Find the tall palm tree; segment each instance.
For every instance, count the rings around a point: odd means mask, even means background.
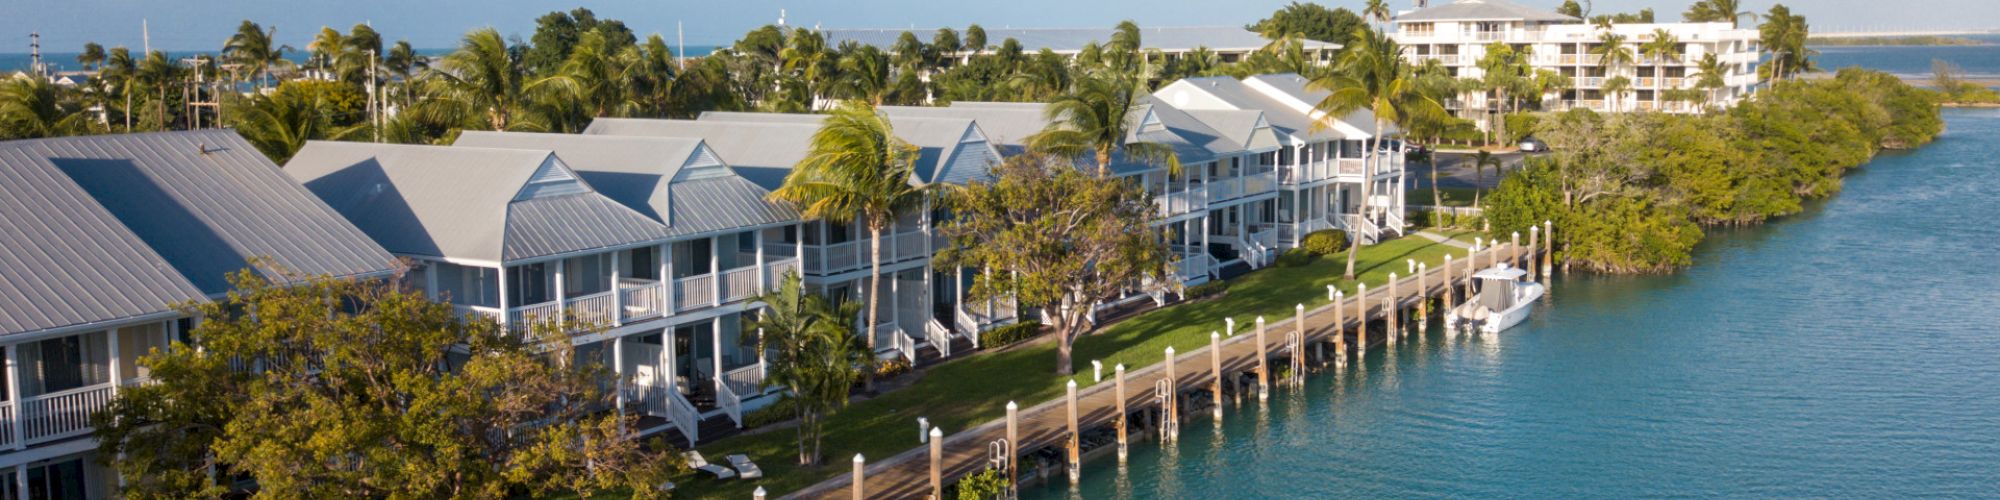
[[[1377,23],[1386,23],[1390,20],[1392,13],[1385,0],[1368,0],[1362,10],[1361,15],[1366,18]]]
[[[1645,57],[1652,60],[1654,64],[1654,78],[1656,89],[1668,89],[1664,72],[1664,65],[1670,59],[1679,62],[1682,50],[1679,39],[1671,32],[1664,28],[1657,28],[1653,34],[1653,39],[1641,45],[1640,50]]]
[[[987,49],[989,41],[986,32],[983,27],[978,24],[970,24],[964,32],[963,43],[963,49],[969,52],[973,56],[977,56],[982,54]]]
[[[323,27],[306,47],[311,55],[312,64],[318,69],[324,72],[333,70],[339,56],[344,51],[345,37],[341,32],[330,27]]]
[[[106,59],[106,54],[103,46],[95,42],[89,42],[84,45],[83,50],[77,55],[76,59],[85,71],[97,69]]]
[[[829,97],[839,70],[837,56],[826,47],[824,37],[817,32],[800,28],[788,38],[786,47],[780,51],[781,66],[784,73],[804,84],[809,98],[813,101],[819,101]],[[819,102],[809,102],[816,107]]]
[[[1393,124],[1398,126],[1428,120],[1442,120],[1446,113],[1441,105],[1423,90],[1415,71],[1403,58],[1401,47],[1386,34],[1363,27],[1358,29],[1341,55],[1337,70],[1309,82],[1310,87],[1328,91],[1329,95],[1314,107],[1330,117],[1339,117],[1363,109],[1371,110],[1375,120],[1375,132],[1369,139],[1367,151],[1379,160],[1381,142]],[[1376,162],[1364,162],[1362,193],[1364,218],[1371,194],[1374,173],[1369,168]],[[1349,250],[1344,278],[1354,279],[1359,239],[1353,250]],[[1315,127],[1325,127],[1326,122],[1316,122]]]
[[[1502,160],[1497,156],[1486,150],[1479,150],[1469,161],[1475,172],[1475,184],[1474,188],[1475,196],[1474,207],[1481,207],[1481,194],[1485,189],[1484,180],[1485,172],[1489,167],[1494,171],[1496,176],[1502,174]]]
[[[870,233],[871,278],[867,294],[866,343],[871,353],[877,348],[873,329],[879,324],[882,233],[893,225],[900,215],[922,207],[933,188],[917,184],[913,168],[919,157],[919,149],[897,137],[888,119],[873,106],[859,101],[848,101],[835,108],[812,138],[808,154],[770,197],[797,206],[803,216],[809,219],[842,223],[860,222]],[[866,384],[868,390],[874,389],[872,372]]]
[[[466,34],[459,48],[443,57],[435,71],[426,73],[424,85],[425,97],[413,105],[411,111],[417,115],[437,123],[466,124],[478,123],[491,130],[537,129],[543,126],[523,120],[533,92],[541,86],[530,80],[519,52],[512,49],[494,28],[483,28]]]
[[[383,45],[382,36],[365,23],[354,25],[346,36],[342,37],[334,55],[336,78],[342,81],[359,82],[370,77],[369,70],[375,65],[379,65],[383,55]]]
[[[169,88],[177,84],[185,73],[185,69],[163,52],[155,50],[140,61],[132,79],[137,85],[156,92],[154,130],[165,130],[169,127],[170,118],[167,111],[167,100]]]
[[[1739,0],[1700,0],[1691,5],[1688,11],[1684,15],[1684,19],[1689,22],[1729,22],[1733,28],[1739,26],[1739,20],[1747,16],[1753,23],[1759,17],[1753,12],[1742,9]]]
[[[125,129],[128,133],[132,127],[132,116],[134,77],[137,72],[137,62],[126,47],[113,47],[109,52],[104,68],[100,71],[99,78],[115,87],[115,92],[124,96],[125,104],[121,110],[125,123]]]
[[[1045,107],[1044,115],[1049,122],[1047,128],[1025,139],[1030,149],[1067,158],[1093,157],[1100,177],[1109,178],[1112,164],[1119,155],[1146,164],[1165,167],[1174,175],[1180,174],[1181,164],[1171,148],[1163,144],[1130,140],[1142,117],[1135,115],[1140,101],[1147,95],[1142,81],[1130,74],[1085,72],[1072,83],[1069,90],[1059,95]]]
[[[222,51],[225,59],[252,75],[261,79],[259,89],[269,88],[271,74],[274,70],[290,65],[290,61],[284,57],[284,53],[291,50],[290,46],[278,45],[275,41],[276,27],[266,30],[254,22],[244,20],[239,26],[237,32],[228,39]]]
[[[1485,47],[1485,53],[1477,62],[1484,75],[1480,80],[1482,93],[1491,93],[1501,104],[1508,103],[1511,90],[1521,88],[1521,83],[1525,75],[1525,57],[1503,42],[1493,42]],[[1504,120],[1494,118],[1497,111],[1502,117],[1508,111],[1502,106],[1488,105],[1487,110],[1489,125],[1488,130],[1499,130],[1502,138],[1506,137]]]
[[[360,137],[370,126],[365,123],[343,127],[336,124],[331,117],[330,105],[323,94],[291,91],[291,86],[281,86],[278,91],[268,94],[258,94],[232,104],[230,123],[248,141],[276,163],[284,164],[310,140],[342,140]]]
[[[863,100],[874,106],[880,106],[893,86],[890,74],[891,57],[872,45],[862,45],[845,51],[838,61],[837,94],[844,98]]]
[[[853,318],[859,314],[859,303],[847,302],[836,305],[823,297],[806,293],[797,273],[788,271],[775,289],[754,299],[767,307],[759,310],[748,326],[759,333],[759,352],[769,352],[768,373],[762,383],[765,387],[782,386],[792,393],[799,422],[797,428],[798,464],[811,467],[818,462],[821,424],[827,415],[847,402],[851,385],[866,357],[853,333]]]
[[[1788,7],[1778,4],[1773,6],[1765,17],[1765,23],[1759,26],[1760,44],[1773,56],[1771,62],[1763,67],[1772,79],[1785,79],[1800,73],[1815,71],[1810,56],[1816,53],[1805,46],[1811,32],[1804,16],[1792,14]]]
[[[1625,67],[1631,65],[1636,62],[1636,55],[1628,43],[1626,36],[1607,31],[1600,34],[1599,45],[1591,49],[1591,53],[1600,56],[1598,64],[1600,68],[1604,69],[1607,77],[1618,77],[1617,73]],[[1607,79],[1604,84],[1609,85],[1611,80]]]
[[[1711,52],[1706,54],[1697,64],[1697,73],[1693,76],[1696,80],[1695,88],[1704,91],[1704,106],[1712,104],[1714,100],[1714,91],[1727,86],[1725,78],[1729,71],[1729,67],[1723,64],[1715,53]]]
[[[1620,110],[1619,103],[1623,100],[1620,96],[1633,90],[1632,80],[1623,75],[1617,75],[1606,79],[1602,85],[1601,90],[1607,99],[1607,109],[1614,111]]]

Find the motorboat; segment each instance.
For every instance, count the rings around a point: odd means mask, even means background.
[[[1461,324],[1483,333],[1497,333],[1520,323],[1529,316],[1533,303],[1544,295],[1545,287],[1541,284],[1521,280],[1528,274],[1524,270],[1504,264],[1477,272],[1473,276],[1477,292],[1469,299],[1445,315],[1446,328],[1456,328]]]

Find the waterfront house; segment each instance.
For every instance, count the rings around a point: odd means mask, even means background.
[[[0,411],[0,469],[8,475],[0,489],[20,498],[108,498],[116,495],[114,474],[97,463],[90,421],[124,387],[144,382],[148,371],[137,358],[183,338],[197,324],[182,305],[218,299],[231,289],[227,274],[252,267],[264,278],[282,281],[310,274],[356,279],[382,279],[395,273],[395,259],[353,225],[287,176],[234,131],[209,130],[28,140],[0,143],[0,254],[0,348],[7,358]]]
[[[1696,112],[1704,108],[1700,102],[1672,101],[1670,91],[1698,89],[1701,59],[1712,54],[1727,68],[1722,87],[1710,93],[1714,105],[1730,107],[1756,91],[1761,50],[1757,30],[1738,28],[1727,22],[1689,23],[1616,23],[1607,30],[1574,17],[1501,0],[1460,0],[1396,15],[1391,35],[1404,49],[1405,58],[1414,65],[1436,59],[1456,78],[1480,78],[1485,76],[1478,63],[1491,43],[1504,43],[1519,51],[1529,51],[1528,64],[1535,70],[1548,69],[1569,77],[1574,87],[1543,95],[1544,109],[1559,110],[1583,108],[1603,112],[1659,111]],[[1486,91],[1467,91],[1445,105],[1457,115],[1487,128],[1491,113],[1504,109],[1499,94]],[[1633,53],[1633,64],[1607,67],[1597,52],[1606,33],[1624,36],[1624,46]],[[1667,30],[1679,43],[1677,55],[1654,59],[1640,50],[1640,45],[1654,41],[1656,30]],[[1619,76],[1629,78],[1631,91],[1619,96],[1609,96],[1602,90],[1606,79]]]

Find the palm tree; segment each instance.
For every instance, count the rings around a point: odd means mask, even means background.
[[[105,61],[106,55],[104,47],[96,42],[89,42],[84,45],[83,50],[77,55],[76,59],[81,66],[86,70],[95,70]]]
[[[933,67],[949,67],[963,47],[957,31],[949,27],[940,27],[934,33],[931,46],[935,60]]]
[[[238,31],[228,39],[222,51],[225,59],[253,75],[261,78],[260,89],[269,87],[271,74],[275,69],[289,65],[290,61],[284,57],[284,53],[291,50],[290,46],[278,45],[275,40],[276,27],[266,30],[254,22],[244,20],[239,26]]]
[[[842,223],[861,222],[870,233],[871,278],[867,297],[867,346],[872,354],[877,346],[874,332],[880,307],[882,232],[892,226],[900,215],[923,207],[932,188],[915,184],[914,164],[918,161],[919,150],[896,136],[890,121],[871,105],[857,101],[847,101],[832,111],[812,138],[808,154],[770,197],[799,207],[801,214],[808,219]],[[866,384],[868,391],[873,389],[872,373]]]
[[[1480,82],[1482,86],[1481,93],[1491,92],[1502,103],[1509,101],[1510,89],[1521,89],[1525,59],[1509,45],[1501,42],[1494,42],[1485,47],[1485,53],[1477,62],[1484,75]],[[1493,113],[1498,111],[1503,117],[1507,110],[1503,107],[1489,105],[1487,114],[1489,122],[1488,130],[1499,130],[1502,138],[1506,138],[1504,120],[1495,120]],[[1487,142],[1491,142],[1490,135]]]
[[[1484,173],[1489,166],[1495,173],[1496,177],[1502,173],[1502,160],[1497,156],[1486,150],[1479,150],[1470,160],[1476,176],[1474,207],[1481,207],[1481,193],[1485,190],[1484,181]]]
[[[1704,106],[1712,104],[1714,100],[1714,91],[1726,86],[1725,76],[1729,73],[1729,68],[1721,62],[1715,53],[1711,52],[1704,55],[1697,65],[1697,73],[1693,76],[1697,79],[1695,87],[1704,91]]]
[[[1606,31],[1600,35],[1598,46],[1591,49],[1591,53],[1600,57],[1598,66],[1606,71],[1607,76],[1617,76],[1616,73],[1624,67],[1633,64],[1637,59],[1632,49],[1627,43],[1627,36]],[[1610,80],[1604,81],[1607,85]]]
[[[964,50],[969,51],[972,56],[979,56],[988,46],[988,40],[986,32],[980,24],[970,24],[964,33],[963,42],[963,46]]]
[[[66,136],[87,133],[92,129],[91,115],[81,112],[71,101],[64,99],[61,88],[42,78],[19,78],[0,81],[0,139],[19,139]]]
[[[1666,78],[1664,74],[1664,64],[1669,58],[1678,62],[1681,55],[1680,41],[1673,33],[1664,28],[1657,28],[1653,34],[1653,40],[1642,44],[1640,48],[1643,55],[1654,62],[1655,89],[1667,89]]]
[[[798,461],[803,467],[818,463],[821,429],[824,418],[847,402],[850,388],[866,358],[854,335],[853,318],[859,315],[859,303],[845,302],[835,305],[823,297],[806,293],[796,272],[787,271],[776,289],[754,299],[767,307],[758,311],[748,326],[759,333],[761,352],[770,352],[763,387],[783,386],[793,394],[798,420]]]
[[[1815,52],[1807,48],[1806,43],[1811,29],[1802,15],[1794,15],[1785,5],[1779,4],[1773,6],[1765,17],[1766,22],[1759,26],[1760,42],[1766,51],[1773,55],[1771,62],[1764,66],[1772,79],[1785,79],[1797,74],[1817,70],[1813,67],[1810,57]]]
[[[1385,0],[1368,0],[1362,10],[1361,15],[1366,18],[1377,23],[1386,23],[1390,20],[1392,13]]]
[[[348,34],[340,39],[340,46],[336,48],[335,61],[335,72],[338,80],[350,82],[359,82],[370,77],[369,70],[374,65],[378,64],[383,55],[383,42],[381,36],[367,24],[355,24]]]
[[[133,76],[134,83],[158,92],[154,103],[156,115],[154,123],[155,130],[167,130],[169,121],[167,109],[167,90],[180,80],[186,70],[175,61],[167,57],[164,52],[156,50],[150,53],[140,62]]]
[[[1607,109],[1614,111],[1620,110],[1619,104],[1621,100],[1620,96],[1632,90],[1632,81],[1628,78],[1622,75],[1618,75],[1606,79],[1602,85],[1601,90],[1607,99]]]
[[[856,99],[865,101],[874,106],[880,106],[892,87],[890,72],[891,58],[873,45],[862,45],[846,51],[838,60],[837,94],[847,99]]]
[[[248,141],[276,163],[284,164],[310,140],[342,140],[359,137],[370,127],[365,123],[342,127],[336,124],[332,118],[324,94],[291,91],[290,85],[281,85],[278,91],[267,94],[254,95],[230,106],[231,125]]]
[[[521,118],[532,97],[531,93],[541,87],[530,81],[519,53],[511,49],[495,28],[483,28],[466,34],[459,48],[443,57],[436,70],[426,74],[424,83],[426,97],[412,106],[411,112],[432,122],[456,124],[469,124],[483,121],[483,126],[493,130],[511,130],[519,128],[543,128],[538,124],[523,122]]]
[[[332,70],[338,56],[342,53],[345,42],[345,35],[330,27],[323,27],[307,46],[312,63],[323,72]]]
[[[1700,0],[1691,5],[1688,11],[1684,15],[1684,19],[1689,22],[1729,22],[1734,28],[1739,26],[1739,20],[1744,17],[1749,17],[1754,23],[1758,16],[1753,12],[1741,9],[1739,0]]]
[[[1072,83],[1068,91],[1059,95],[1045,108],[1044,115],[1050,123],[1045,129],[1026,138],[1027,145],[1032,150],[1067,158],[1093,157],[1100,177],[1109,178],[1112,164],[1118,155],[1149,165],[1165,166],[1172,175],[1179,175],[1181,168],[1179,160],[1172,149],[1164,144],[1128,140],[1138,125],[1139,116],[1134,116],[1139,103],[1147,94],[1138,78],[1129,74],[1084,72]]]
[[[137,62],[131,55],[129,49],[121,46],[112,48],[109,52],[104,68],[100,71],[99,78],[114,85],[117,93],[122,94],[125,99],[125,105],[121,110],[125,123],[125,129],[128,133],[132,127],[132,114],[134,77],[137,71]]]
[[[1341,55],[1337,70],[1310,82],[1310,87],[1331,92],[1314,108],[1330,117],[1344,116],[1360,109],[1372,110],[1375,121],[1375,133],[1369,139],[1368,152],[1378,158],[1382,135],[1387,134],[1392,124],[1403,125],[1430,120],[1442,120],[1446,113],[1441,105],[1423,90],[1415,71],[1403,58],[1401,48],[1388,35],[1364,27],[1358,29]],[[1365,162],[1361,195],[1365,214],[1373,183],[1373,172],[1368,169],[1375,162]],[[1355,248],[1349,251],[1344,275],[1345,279],[1353,279],[1359,240],[1357,236]],[[1325,122],[1317,122],[1316,127],[1328,126]]]

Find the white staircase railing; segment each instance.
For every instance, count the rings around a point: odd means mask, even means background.
[[[951,332],[939,323],[933,318],[925,322],[924,329],[927,339],[931,346],[939,352],[941,357],[947,358],[951,356]]]
[[[896,351],[908,362],[914,367],[916,361],[914,341],[906,333],[900,326],[894,326],[893,331],[894,339],[896,339],[897,347]]]
[[[716,381],[717,393],[716,399],[717,405],[740,429],[743,425],[742,418],[742,399],[726,380],[719,377]]]
[[[688,438],[691,445],[699,441],[699,411],[689,402],[670,386],[647,385],[636,387],[641,391],[640,398],[644,403],[645,411],[650,415],[667,419]]]

